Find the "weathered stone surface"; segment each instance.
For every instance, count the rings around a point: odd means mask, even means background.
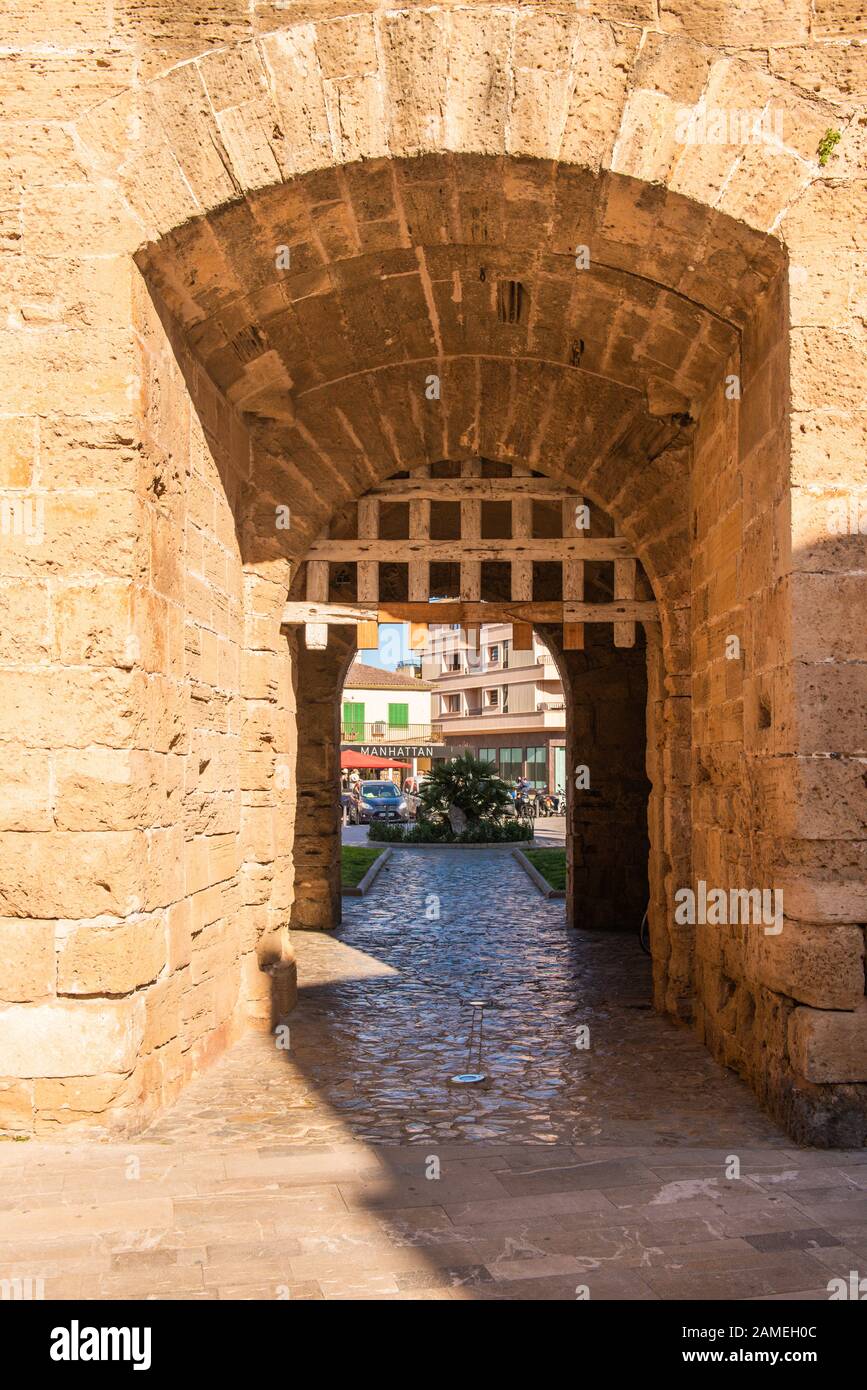
[[[760,984],[817,1009],[855,1009],[865,995],[864,930],[856,925],[813,925],[785,919],[782,932],[775,936],[758,933],[752,938],[755,974]]]
[[[794,1010],[789,1023],[789,1045],[796,1070],[810,1082],[867,1082],[867,1002],[863,1001],[852,1012],[832,1012],[801,1008]]]
[[[71,1003],[35,1004],[19,1008],[7,1007],[0,1010],[0,1075],[21,1078],[73,1077],[106,1073],[128,1073],[133,1069],[143,1034],[143,1001],[138,998],[122,1001],[100,1001],[82,1000]]]
[[[47,750],[20,749],[13,748],[7,751],[0,767],[0,826],[1,830],[32,832],[49,830],[52,826],[51,811],[51,758]]]
[[[40,836],[8,832],[0,834],[0,903],[7,914],[20,916],[86,918],[112,913],[122,916],[142,909],[146,898],[145,843],[143,837],[132,832],[66,833],[53,831]]]
[[[118,995],[127,994],[155,980],[166,965],[166,936],[164,919],[159,917],[145,918],[107,926],[78,926],[65,933],[58,932],[57,993],[71,995]]]
[[[44,1123],[75,1124],[102,1114],[117,1102],[125,1086],[125,1077],[115,1074],[103,1076],[90,1076],[43,1079],[36,1081],[33,1088],[33,1102]]]
[[[0,973],[0,999],[6,1002],[31,1001],[52,995],[55,991],[56,970],[54,944],[55,926],[53,922],[0,917],[0,959],[2,966]]]

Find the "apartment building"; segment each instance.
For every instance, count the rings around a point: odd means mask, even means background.
[[[551,654],[534,633],[531,650],[514,650],[510,623],[482,624],[476,638],[456,627],[431,626],[429,647],[422,664],[422,677],[433,689],[433,719],[441,729],[446,758],[464,750],[494,761],[505,781],[524,776],[536,786],[565,787],[565,708],[563,688]]]

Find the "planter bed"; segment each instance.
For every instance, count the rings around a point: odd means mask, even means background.
[[[532,847],[533,841],[524,841],[520,842],[510,841],[472,842],[474,843],[442,841],[420,842],[410,842],[392,841],[388,842],[368,841],[370,847],[379,847],[392,849],[421,850],[455,849],[460,850],[486,850],[495,849],[509,851],[514,851],[517,845]]]
[[[554,848],[529,844],[524,847],[512,846],[513,855],[542,894],[549,899],[565,899],[566,893],[565,887],[554,887],[546,875],[546,869],[558,878],[565,878],[565,849]],[[562,862],[563,874],[557,872]]]
[[[390,855],[391,846],[379,846],[372,844],[361,846],[341,846],[341,891],[343,895],[354,896],[362,896],[367,893]]]

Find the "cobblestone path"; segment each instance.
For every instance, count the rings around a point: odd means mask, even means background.
[[[297,933],[301,1000],[290,1021],[291,1051],[280,1055],[281,1066],[263,1068],[261,1057],[274,1043],[252,1037],[190,1089],[173,1112],[151,1130],[153,1138],[207,1127],[221,1138],[249,1134],[251,1113],[263,1133],[298,1142],[321,1142],[348,1128],[361,1139],[384,1142],[437,1139],[501,1139],[536,1143],[641,1142],[723,1144],[750,1139],[786,1144],[737,1077],[721,1069],[689,1032],[665,1021],[650,1008],[650,965],[634,934],[579,933],[566,928],[563,901],[545,901],[508,851],[395,851],[367,898],[345,900],[343,924],[337,934]],[[449,1077],[465,1069],[470,1013],[467,1000],[489,999],[484,1025],[484,1086],[451,1086]],[[576,1049],[578,1028],[589,1029],[589,1048]]]
[[[339,933],[298,935],[301,993],[286,1052],[265,1035],[250,1035],[190,1087],[175,1107],[135,1141],[0,1144],[0,1278],[43,1278],[46,1298],[459,1299],[572,1299],[585,1288],[592,1299],[828,1299],[828,1280],[867,1268],[867,1154],[793,1149],[735,1077],[716,1066],[686,1030],[675,1028],[648,1010],[649,970],[634,937],[567,932],[562,904],[545,902],[507,853],[396,852],[368,898],[350,902]],[[454,1088],[448,1078],[464,1066],[468,997],[489,998],[484,1051],[487,1086]],[[580,1025],[590,1029],[589,1050],[573,1045]]]

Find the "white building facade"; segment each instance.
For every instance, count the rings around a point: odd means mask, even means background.
[[[392,758],[398,763],[411,764],[413,774],[429,770],[433,757],[443,755],[441,731],[432,717],[433,687],[429,681],[406,673],[375,667],[355,659],[349,670],[343,689],[341,709],[341,748],[365,756]]]

